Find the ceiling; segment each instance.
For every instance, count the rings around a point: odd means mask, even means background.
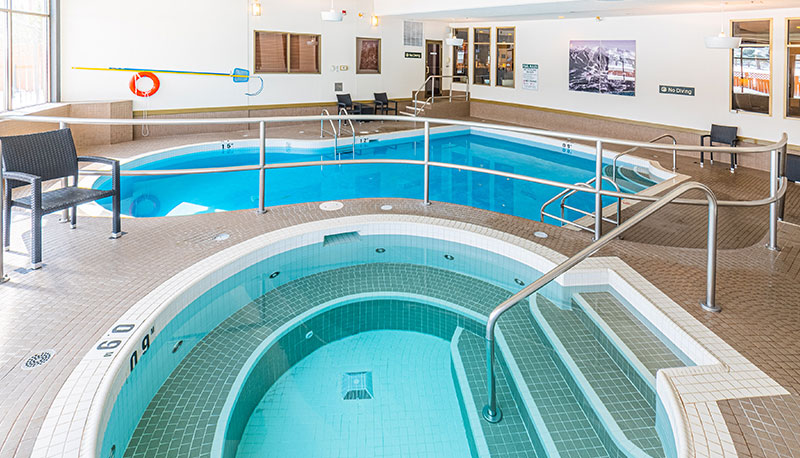
[[[456,1],[448,0],[406,1],[400,2],[396,0],[374,0],[376,13],[383,16],[400,16],[421,19],[435,19],[456,22],[466,21],[573,18],[624,16],[717,12],[721,12],[721,2],[712,0],[598,0],[486,0],[478,1],[464,0]],[[800,7],[800,0],[731,0],[723,2],[725,12]]]

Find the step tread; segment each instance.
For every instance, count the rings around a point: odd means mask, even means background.
[[[561,309],[549,300],[539,295],[535,305],[555,334],[552,338],[557,339],[566,350],[621,430],[632,443],[650,456],[664,456],[663,448],[655,426],[655,411],[633,382],[627,376],[584,324],[579,314],[584,312],[578,308]]]
[[[655,376],[659,368],[682,367],[686,365],[672,350],[660,340],[615,297],[609,292],[591,292],[578,294],[628,347],[645,367],[651,375]]]
[[[481,418],[480,423],[491,457],[535,457],[542,456],[537,453],[526,428],[524,421],[513,398],[506,376],[502,370],[498,370],[496,376],[496,384],[498,405],[502,405],[503,417],[501,422],[494,424],[489,423]],[[471,407],[475,408],[479,416],[487,400],[485,339],[465,330],[461,335],[458,342],[458,349],[464,368],[474,403]]]
[[[586,456],[601,457],[610,456],[597,432],[593,428],[591,422],[582,409],[581,404],[570,389],[568,384],[553,359],[554,354],[551,348],[541,340],[531,326],[525,304],[519,304],[505,313],[500,323],[505,340],[532,397],[552,438],[556,448],[562,456]]]

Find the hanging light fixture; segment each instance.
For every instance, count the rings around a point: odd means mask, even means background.
[[[251,4],[251,12],[252,16],[261,16],[262,12],[262,8],[261,4],[258,0],[254,0]]]
[[[342,10],[334,10],[334,4],[333,0],[331,0],[331,7],[329,11],[323,11],[320,13],[322,21],[331,22],[342,22],[345,12]]]
[[[726,36],[724,29],[724,0],[720,4],[721,27],[719,35],[715,36],[709,36],[705,37],[705,46],[710,49],[732,49],[739,48],[741,44],[742,38],[738,37]]]
[[[456,33],[454,28],[450,26],[450,32],[448,36],[445,40],[445,44],[449,46],[454,46],[459,47],[463,45],[463,39],[459,38],[456,37]]]

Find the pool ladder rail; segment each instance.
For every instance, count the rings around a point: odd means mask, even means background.
[[[320,138],[324,138],[324,134],[327,133],[333,136],[334,140],[334,154],[335,160],[341,160],[341,154],[338,143],[338,139],[342,135],[343,123],[341,117],[338,121],[338,130],[332,119],[327,119],[331,127],[330,131],[325,130],[324,118],[320,120]],[[349,126],[352,136],[352,157],[355,158],[356,140],[356,132],[353,123],[349,118],[345,118],[344,128],[345,127]],[[346,109],[342,107],[338,114],[342,116],[350,116]],[[321,116],[332,116],[326,108],[321,112]]]
[[[594,234],[595,228],[591,226],[585,226],[577,222],[569,220],[565,218],[565,210],[570,210],[593,218],[597,218],[595,212],[590,212],[571,206],[567,204],[567,199],[577,193],[578,191],[571,189],[566,189],[544,203],[540,210],[540,221],[544,222],[544,218],[548,217],[560,222],[564,225],[569,225]],[[606,218],[601,214],[600,216],[603,221],[619,226],[621,221],[622,198],[618,196],[616,206],[616,219]],[[553,203],[560,198],[560,217],[556,215],[548,213],[545,208]],[[585,187],[589,189],[593,189],[593,185],[596,181],[596,176],[584,183],[575,183],[576,186]],[[602,180],[608,182],[614,187],[616,192],[622,192],[616,182],[607,177],[603,176]]]

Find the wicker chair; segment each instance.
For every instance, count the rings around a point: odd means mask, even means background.
[[[393,100],[388,99],[387,93],[374,93],[375,112],[384,114],[388,115],[392,110],[396,116],[398,113],[398,102]],[[393,106],[389,105],[393,103]]]
[[[112,196],[113,205],[112,238],[118,238],[122,234],[120,226],[120,199],[119,162],[111,159],[85,156],[78,157],[70,129],[63,129],[55,131],[18,136],[0,137],[4,186],[4,234],[3,241],[4,249],[8,249],[10,242],[10,215],[12,206],[22,207],[31,211],[31,223],[30,248],[32,269],[39,269],[42,263],[41,222],[43,215],[66,209],[71,207],[71,227],[75,229],[77,220],[76,205]],[[78,162],[96,162],[110,165],[112,169],[112,190],[103,190],[78,188]],[[72,185],[42,193],[42,181],[72,177]],[[29,195],[12,199],[12,189],[30,184],[31,189]]]
[[[700,138],[700,145],[705,147],[705,139],[709,140],[708,146],[713,146],[714,143],[718,143],[735,147],[738,141],[737,136],[738,128],[734,126],[725,126],[712,124],[711,129],[709,134],[702,135]],[[738,155],[732,152],[731,156],[730,169],[731,173],[734,173],[735,169],[738,165]],[[700,166],[704,167],[704,152],[700,151]],[[713,165],[713,152],[710,152],[711,162]]]

